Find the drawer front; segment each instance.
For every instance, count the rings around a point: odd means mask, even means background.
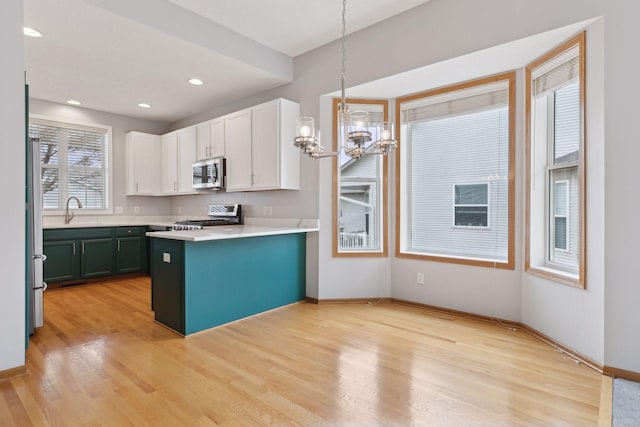
[[[125,237],[144,236],[147,230],[147,226],[134,226],[130,227],[116,227],[116,237]]]
[[[113,227],[93,227],[91,228],[82,228],[60,229],[47,229],[43,230],[43,237],[44,241],[59,240],[92,239],[95,238],[108,238],[113,237]]]

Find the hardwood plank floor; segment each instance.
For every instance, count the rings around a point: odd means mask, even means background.
[[[512,331],[493,324],[389,303],[368,306],[357,304],[298,304],[184,338],[154,323],[149,307],[150,287],[147,277],[76,287],[45,293],[45,326],[37,331],[27,353],[27,375],[0,383],[0,426],[236,426],[293,425],[316,426],[332,425],[529,426],[597,426],[602,376],[521,331]]]

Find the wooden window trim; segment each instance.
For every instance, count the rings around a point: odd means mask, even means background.
[[[526,136],[525,141],[526,172],[525,233],[525,272],[546,279],[581,289],[586,289],[586,168],[586,132],[585,123],[586,101],[586,32],[582,32],[536,59],[525,67],[525,112],[526,116],[525,125]],[[570,274],[565,274],[560,270],[548,268],[540,268],[531,265],[531,151],[533,147],[533,142],[531,138],[532,118],[531,104],[532,90],[531,76],[534,70],[559,55],[575,46],[579,46],[580,110],[580,124],[581,144],[579,158],[579,222],[580,226],[579,233],[580,240],[579,245],[579,265],[577,278]]]
[[[396,138],[398,145],[396,152],[396,192],[395,251],[396,257],[410,259],[431,261],[514,270],[515,266],[515,258],[514,254],[515,246],[515,102],[516,90],[515,86],[516,76],[515,70],[508,72],[469,81],[410,95],[396,99],[396,109],[395,116],[397,121],[396,132]],[[402,214],[401,205],[401,152],[403,145],[401,138],[401,105],[406,102],[487,84],[508,80],[509,92],[509,141],[508,194],[509,198],[508,209],[508,247],[507,262],[489,261],[402,252],[400,239]]]
[[[382,201],[380,209],[383,217],[381,235],[381,251],[359,251],[339,252],[338,230],[339,224],[338,218],[339,206],[338,198],[340,193],[339,184],[339,159],[336,155],[333,160],[332,195],[332,239],[333,257],[342,258],[377,258],[388,257],[388,160],[388,156],[383,156],[382,187]],[[332,136],[332,152],[338,151],[338,132],[337,113],[339,105],[341,102],[341,98],[334,98],[332,105]],[[388,119],[388,100],[360,99],[345,99],[347,103],[353,105],[383,105],[383,117],[386,122]]]

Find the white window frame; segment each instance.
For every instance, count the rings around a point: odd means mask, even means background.
[[[112,151],[113,131],[111,126],[86,122],[72,121],[44,115],[36,114],[30,114],[29,118],[30,123],[34,123],[63,128],[74,128],[91,130],[105,132],[105,142],[103,164],[103,172],[105,176],[104,198],[106,206],[100,209],[88,208],[77,209],[75,204],[71,204],[74,208],[74,215],[101,215],[113,213],[113,180]],[[59,161],[58,165],[50,166],[46,168],[54,168],[58,169],[59,177],[60,182],[65,182],[65,186],[60,185],[59,201],[60,207],[56,209],[43,209],[43,216],[56,216],[65,214],[66,201],[69,196],[68,191],[68,168],[66,162]],[[67,159],[67,143],[59,145],[59,159]]]
[[[400,147],[396,150],[396,236],[395,247],[396,257],[503,269],[514,270],[515,266],[515,94],[516,73],[512,71],[407,96],[396,99],[396,116],[398,123],[395,134]],[[508,99],[507,106],[509,114],[508,131],[508,154],[506,159],[508,166],[508,173],[504,176],[495,178],[507,180],[507,226],[505,243],[506,247],[506,259],[482,258],[459,255],[452,255],[418,252],[412,249],[411,238],[410,196],[412,191],[409,168],[411,157],[407,147],[404,143],[408,136],[404,125],[401,121],[402,110],[417,105],[432,105],[461,97],[456,92],[464,91],[465,97],[487,93],[486,87],[493,85],[499,86],[505,83],[508,88]],[[491,229],[490,204],[488,210],[488,227],[451,227],[472,229],[482,232]],[[495,177],[487,176],[488,184]],[[430,98],[424,103],[425,98]]]
[[[586,259],[585,252],[586,244],[585,203],[586,186],[585,141],[585,58],[586,34],[582,32],[534,61],[526,67],[526,120],[527,163],[525,251],[525,272],[563,284],[583,289],[586,287]],[[561,163],[555,163],[554,154],[554,95],[561,86],[552,90],[544,96],[535,97],[534,80],[548,71],[554,69],[576,57],[578,65],[578,77],[580,94],[580,107],[579,151],[577,160]],[[577,170],[577,191],[577,206],[572,206],[572,194],[567,191],[567,250],[555,248],[555,231],[554,192],[552,174],[557,171],[573,169]],[[551,251],[562,253],[577,252],[577,266],[550,259]],[[571,227],[577,227],[578,241],[572,244],[569,240]],[[577,209],[577,223],[571,223],[570,209]],[[568,189],[572,188],[571,180],[569,180]],[[555,85],[563,80],[557,79]]]
[[[491,228],[490,205],[491,205],[490,190],[490,185],[486,182],[475,182],[475,183],[453,184],[453,228],[471,229],[490,230]],[[487,216],[486,226],[472,226],[456,225],[456,207],[484,207],[487,209],[486,218]],[[487,197],[487,204],[456,204],[455,194],[456,187],[467,186],[471,186],[474,185],[483,185],[486,187]]]

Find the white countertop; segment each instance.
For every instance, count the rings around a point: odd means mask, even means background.
[[[286,225],[280,223],[276,226],[272,224],[253,225],[249,224],[242,225],[209,227],[199,230],[165,231],[147,232],[146,235],[150,237],[159,238],[188,241],[205,241],[229,239],[275,235],[314,232],[319,230],[317,220],[298,220],[295,224],[294,221],[284,221],[292,224]]]
[[[64,217],[43,217],[43,229],[78,228],[107,227],[130,226],[148,226],[150,225],[171,227],[176,221],[186,219],[183,217],[150,216],[78,216],[73,219],[71,223],[67,224],[63,223]]]

